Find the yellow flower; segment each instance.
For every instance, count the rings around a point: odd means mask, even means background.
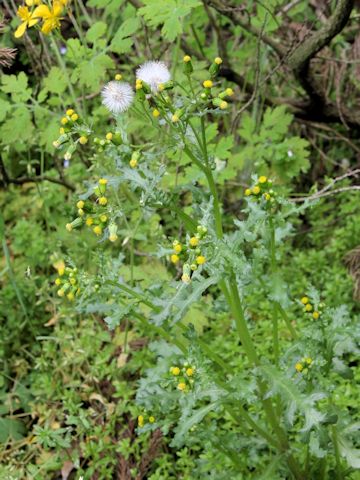
[[[300,373],[303,369],[303,365],[299,362],[297,363],[296,363],[295,367],[296,371]]]
[[[305,305],[308,303],[309,303],[309,301],[308,297],[305,296],[301,298],[301,303]]]
[[[91,226],[92,225],[94,221],[92,217],[88,217],[86,220],[86,224],[87,226]]]
[[[184,391],[186,388],[186,384],[183,382],[182,382],[178,384],[177,387],[180,391]]]
[[[252,194],[253,192],[256,196],[257,195],[260,193],[260,187],[258,186],[254,186],[252,190]]]
[[[56,278],[55,283],[55,285],[59,286],[61,283],[61,279],[60,278]]]
[[[141,415],[139,415],[138,418],[138,425],[139,427],[143,427],[144,425],[144,417]]]
[[[305,311],[310,312],[312,309],[313,308],[311,304],[308,303],[305,307]]]
[[[103,196],[98,199],[100,200],[98,200],[100,205],[105,206],[108,202],[107,198],[104,196]]]
[[[182,246],[179,242],[178,244],[175,244],[173,248],[174,248],[174,252],[178,254],[179,253],[182,251]]]
[[[83,145],[87,143],[88,142],[88,138],[85,136],[81,136],[79,139],[79,143]]]
[[[66,124],[68,123],[68,118],[64,117],[61,119],[61,124],[65,125]]]
[[[155,109],[154,109],[152,113],[152,114],[154,118],[158,118],[160,115],[160,114],[159,110]]]
[[[102,228],[98,225],[93,228],[93,232],[98,236],[102,234]]]
[[[73,292],[69,292],[67,295],[68,300],[73,301],[74,299],[74,294]]]
[[[34,5],[39,5],[41,1],[42,0],[25,0],[26,5],[29,7],[36,6]]]
[[[66,230],[70,232],[71,232],[73,228],[71,223],[67,223],[66,226]]]
[[[108,182],[108,180],[104,178],[100,178],[98,183],[101,185],[106,185]]]
[[[154,423],[155,421],[155,417],[151,416],[149,418],[149,423]]]
[[[194,373],[194,369],[192,368],[187,368],[186,371],[187,376],[193,376]]]
[[[53,30],[60,27],[61,14],[66,1],[62,0],[63,1],[54,1],[52,5],[51,9],[46,5],[43,4],[38,6],[34,11],[33,14],[34,17],[43,19],[43,23],[41,31],[46,35],[50,33]]]
[[[115,78],[116,81],[120,81],[122,79],[122,75],[119,73],[117,73],[114,78]]]
[[[227,108],[228,107],[228,103],[226,101],[222,101],[219,106],[219,108],[223,110]]]
[[[63,297],[65,293],[63,289],[59,289],[57,292],[58,296]]]
[[[190,246],[192,247],[196,247],[199,243],[199,239],[196,237],[191,237],[189,241]]]
[[[71,120],[75,122],[76,121],[77,121],[79,117],[78,114],[75,113],[71,115]]]
[[[180,368],[178,367],[172,367],[171,366],[170,371],[174,376],[178,376],[180,373]]]
[[[217,65],[220,65],[223,61],[221,57],[216,57],[214,61]]]
[[[259,181],[260,184],[263,184],[267,182],[267,177],[265,176],[260,176],[258,181]]]
[[[172,254],[170,258],[171,262],[175,264],[179,262],[179,256],[175,254]]]
[[[186,64],[187,63],[191,61],[191,57],[189,55],[185,55],[183,58],[183,60]]]
[[[247,188],[245,191],[245,196],[250,196],[251,194],[251,189]]]
[[[265,200],[268,201],[271,199],[271,195],[269,193],[265,193],[264,196]]]
[[[204,88],[212,88],[213,86],[213,82],[210,80],[205,80],[203,83]]]
[[[131,168],[136,168],[136,167],[138,163],[137,159],[133,158],[129,161],[129,164]]]
[[[78,209],[83,209],[83,208],[85,204],[83,200],[79,200],[76,205]]]
[[[75,113],[73,109],[69,109],[67,110],[66,111],[66,115],[70,116],[74,113]]]
[[[28,27],[32,27],[33,26],[38,22],[38,18],[34,15],[34,11],[32,14],[29,10],[27,6],[20,6],[17,11],[17,15],[22,21],[22,22],[17,29],[14,34],[15,38],[19,38],[24,35],[25,32]]]
[[[316,320],[319,318],[320,314],[319,312],[315,311],[313,313],[313,318]]]
[[[100,216],[100,218],[101,222],[105,223],[106,222],[108,218],[107,215],[104,214]]]
[[[110,132],[109,131],[106,135],[106,139],[110,141],[112,140],[113,136],[114,135]]]
[[[203,256],[201,255],[196,257],[196,261],[198,265],[202,265],[206,262],[206,258]]]
[[[234,93],[233,89],[229,88],[228,87],[225,91],[227,95],[228,96],[232,96]]]

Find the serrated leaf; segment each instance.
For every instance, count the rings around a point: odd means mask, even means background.
[[[60,95],[64,92],[67,86],[67,82],[65,73],[58,67],[52,67],[48,75],[44,80],[44,88],[48,90],[49,92],[54,93]]]
[[[134,41],[131,37],[138,29],[140,25],[140,21],[137,17],[133,17],[128,19],[123,22],[115,34],[110,46],[111,51],[115,52],[119,54],[129,52],[132,46]]]
[[[28,78],[24,72],[20,72],[17,76],[15,75],[4,75],[3,73],[1,80],[3,85],[2,88],[3,92],[11,94],[12,99],[15,103],[22,102],[26,102],[30,98],[32,94],[32,90],[29,88],[27,88],[28,84]]]

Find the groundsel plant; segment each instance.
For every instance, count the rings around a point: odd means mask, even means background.
[[[82,270],[80,265],[65,265],[55,280],[57,292],[64,302],[72,302],[80,312],[99,312],[112,330],[122,323],[128,328],[129,321],[155,340],[150,345],[158,361],[140,382],[138,393],[138,435],[159,428],[172,439],[172,446],[179,448],[183,445],[200,449],[208,460],[208,473],[214,474],[219,456],[224,458],[231,478],[292,478],[296,479],[349,478],[360,463],[354,443],[357,428],[346,409],[337,403],[336,387],[353,374],[349,364],[357,350],[352,321],[345,307],[332,308],[324,305],[314,286],[304,286],[304,292],[292,292],[278,268],[283,242],[291,232],[290,218],[302,210],[282,196],[282,189],[270,172],[254,173],[250,185],[241,194],[241,207],[231,223],[224,224],[223,209],[219,191],[216,152],[219,127],[227,129],[230,105],[237,102],[236,93],[217,78],[223,59],[216,57],[207,71],[196,69],[190,56],[185,55],[181,72],[172,77],[166,64],[156,61],[147,62],[137,69],[134,88],[123,82],[120,73],[102,89],[102,103],[113,116],[112,127],[96,136],[85,119],[79,119],[70,107],[63,118],[60,136],[53,144],[66,155],[82,147],[92,161],[93,179],[86,184],[86,191],[74,200],[74,216],[65,222],[69,235],[77,235],[76,231],[89,229],[100,253],[94,253],[91,272]],[[136,272],[146,265],[137,247],[157,243],[158,248],[146,252],[149,265],[154,267],[153,283],[147,285]],[[211,319],[205,329],[197,322],[202,310]],[[152,225],[153,238],[143,239],[143,225]],[[111,246],[110,256],[103,256],[106,245]],[[134,141],[133,124],[139,133]],[[211,478],[223,478],[220,471]],[[270,325],[271,338],[265,337]],[[162,265],[161,276],[156,265]],[[249,476],[236,476],[247,471]],[[141,145],[134,142],[143,137]],[[207,330],[215,332],[208,338]]]

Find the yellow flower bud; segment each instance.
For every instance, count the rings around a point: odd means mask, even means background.
[[[175,254],[172,254],[170,258],[171,262],[175,264],[179,262],[179,256]]]
[[[214,61],[214,63],[216,63],[218,65],[222,64],[223,62],[222,58],[220,57],[216,57]]]
[[[229,96],[233,96],[234,94],[234,92],[232,88],[227,88],[225,91],[226,95]]]
[[[66,115],[71,116],[74,112],[74,110],[73,109],[69,109],[67,110],[66,111]]]
[[[251,189],[247,188],[245,191],[245,196],[250,196],[251,194]]]
[[[68,118],[64,117],[61,119],[61,124],[65,125],[66,124],[68,123]]]
[[[98,225],[93,228],[93,233],[94,231],[95,235],[100,236],[102,233],[102,228]]]
[[[320,314],[318,311],[314,311],[312,315],[315,320],[317,320],[319,318]]]
[[[189,245],[192,247],[196,247],[199,243],[199,239],[196,237],[191,237],[189,241]]]
[[[308,297],[305,296],[301,298],[301,303],[305,305],[308,303],[309,303],[309,301]]]
[[[210,80],[205,80],[203,83],[204,88],[208,88],[209,89],[213,87],[213,82]]]
[[[67,295],[68,300],[73,301],[74,299],[74,294],[73,292],[69,292]]]
[[[65,293],[63,289],[59,289],[57,292],[57,293],[59,297],[63,297]]]
[[[122,79],[122,75],[119,73],[117,73],[114,78],[115,78],[116,81],[120,81]]]
[[[303,365],[299,362],[295,364],[295,370],[300,373],[303,369]]]
[[[60,278],[56,278],[55,281],[55,285],[59,286],[61,283],[61,279]]]
[[[110,234],[109,237],[109,241],[114,242],[118,239],[118,238],[117,234]]]
[[[64,135],[65,134],[65,130],[62,126],[59,130],[60,135]]]
[[[159,83],[158,86],[158,91],[162,92],[163,91],[165,87],[163,83]]]
[[[83,200],[79,200],[81,201],[78,201],[76,205],[78,209],[83,209],[85,205],[84,201]]]
[[[226,101],[222,101],[219,106],[219,108],[223,110],[227,108],[228,107],[228,103]]]
[[[204,256],[200,255],[201,256],[197,256],[196,259],[197,264],[200,265],[204,264],[206,262],[206,258]]]
[[[186,64],[187,63],[191,61],[191,57],[189,55],[185,55],[183,58],[183,60]]]
[[[267,177],[265,176],[260,176],[258,181],[259,181],[260,184],[263,184],[267,182]]]
[[[179,119],[178,115],[174,114],[173,116],[172,114],[171,120],[174,124],[175,123],[179,121]]]
[[[103,196],[99,198],[98,201],[100,205],[105,206],[108,202],[107,198],[104,196]]]
[[[174,252],[178,254],[179,253],[182,251],[182,246],[179,242],[179,244],[174,245]]]
[[[114,135],[110,132],[109,131],[106,135],[106,139],[110,141],[112,140],[113,136]]]
[[[79,139],[79,143],[83,145],[84,145],[88,142],[88,138],[85,136],[81,136]]]
[[[133,158],[129,161],[129,164],[131,168],[135,168],[137,167],[138,163],[137,159]]]
[[[108,180],[104,178],[100,178],[98,182],[100,185],[107,185],[108,181]]]
[[[180,373],[181,372],[179,367],[171,367],[170,371],[174,376],[178,376]]]
[[[190,275],[186,274],[183,274],[181,278],[181,280],[185,283],[190,283],[191,281]]]
[[[264,196],[265,200],[268,201],[271,199],[271,195],[269,193],[265,193]]]
[[[76,121],[77,121],[79,117],[78,114],[74,113],[75,114],[72,114],[70,118],[71,118],[71,120],[75,122]]]
[[[87,226],[91,226],[92,225],[94,221],[92,217],[88,217],[86,220],[86,222],[85,222]]]
[[[186,375],[189,376],[193,376],[194,374],[194,369],[192,368],[187,368],[186,371]]]
[[[181,391],[185,391],[186,389],[186,383],[182,382],[180,382],[177,386],[177,388]]]
[[[159,110],[155,109],[152,111],[152,114],[154,118],[158,118],[160,115],[160,114]]]
[[[155,417],[154,416],[150,416],[149,419],[149,423],[154,423],[155,421]]]
[[[308,312],[310,312],[313,308],[311,304],[309,302],[307,305],[306,303],[305,310]]]
[[[108,218],[107,215],[103,214],[100,216],[100,218],[101,222],[105,223],[106,222]]]
[[[66,230],[69,232],[71,232],[73,228],[71,223],[67,223],[66,226]]]
[[[252,193],[255,193],[253,194],[258,195],[260,192],[260,187],[258,186],[254,186],[252,189]]]
[[[139,427],[143,427],[144,425],[144,417],[141,415],[139,415],[137,419],[138,421],[138,425]]]

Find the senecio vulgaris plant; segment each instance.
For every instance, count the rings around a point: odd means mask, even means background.
[[[166,65],[156,61],[146,63],[137,69],[135,89],[118,75],[102,89],[102,103],[113,115],[116,125],[105,134],[96,137],[89,124],[70,108],[61,120],[60,137],[53,142],[68,163],[78,148],[86,148],[93,159],[93,172],[99,171],[98,177],[87,185],[87,191],[74,201],[74,215],[65,226],[71,235],[86,228],[97,239],[98,251],[94,256],[98,263],[97,271],[86,272],[73,264],[57,263],[56,292],[80,311],[105,313],[109,328],[114,328],[122,322],[138,322],[147,332],[161,339],[151,344],[159,360],[140,382],[137,396],[139,435],[158,428],[171,436],[174,447],[200,445],[210,466],[213,460],[213,474],[220,455],[234,478],[249,478],[262,472],[262,478],[293,478],[297,479],[350,478],[360,461],[353,443],[357,429],[348,410],[339,404],[336,391],[343,378],[351,378],[350,359],[356,350],[355,333],[346,307],[331,308],[323,304],[317,291],[311,285],[294,300],[278,266],[282,243],[290,232],[289,217],[301,209],[282,196],[281,190],[264,171],[252,177],[252,184],[244,190],[243,208],[226,229],[216,180],[218,168],[214,152],[214,124],[224,121],[230,103],[235,98],[233,90],[216,79],[222,59],[217,57],[202,80],[194,69],[192,59],[186,54],[180,79],[172,78]],[[153,283],[147,285],[137,279],[134,272],[138,262],[135,245],[141,225],[151,224],[155,215],[158,219],[155,234],[159,249],[151,255],[162,260],[173,280],[154,275]],[[193,322],[183,323],[184,315],[198,302],[215,318],[208,328],[214,330],[216,339],[211,345]],[[148,125],[143,144],[133,143],[132,124],[140,119]],[[163,216],[181,226],[178,238],[169,237],[159,221]],[[124,262],[130,266],[130,276],[126,278],[118,272]],[[179,179],[186,166],[193,172],[184,184]],[[255,323],[251,298],[260,298]],[[118,256],[106,257],[103,252],[107,243]],[[270,343],[264,336],[270,323],[272,332]]]

